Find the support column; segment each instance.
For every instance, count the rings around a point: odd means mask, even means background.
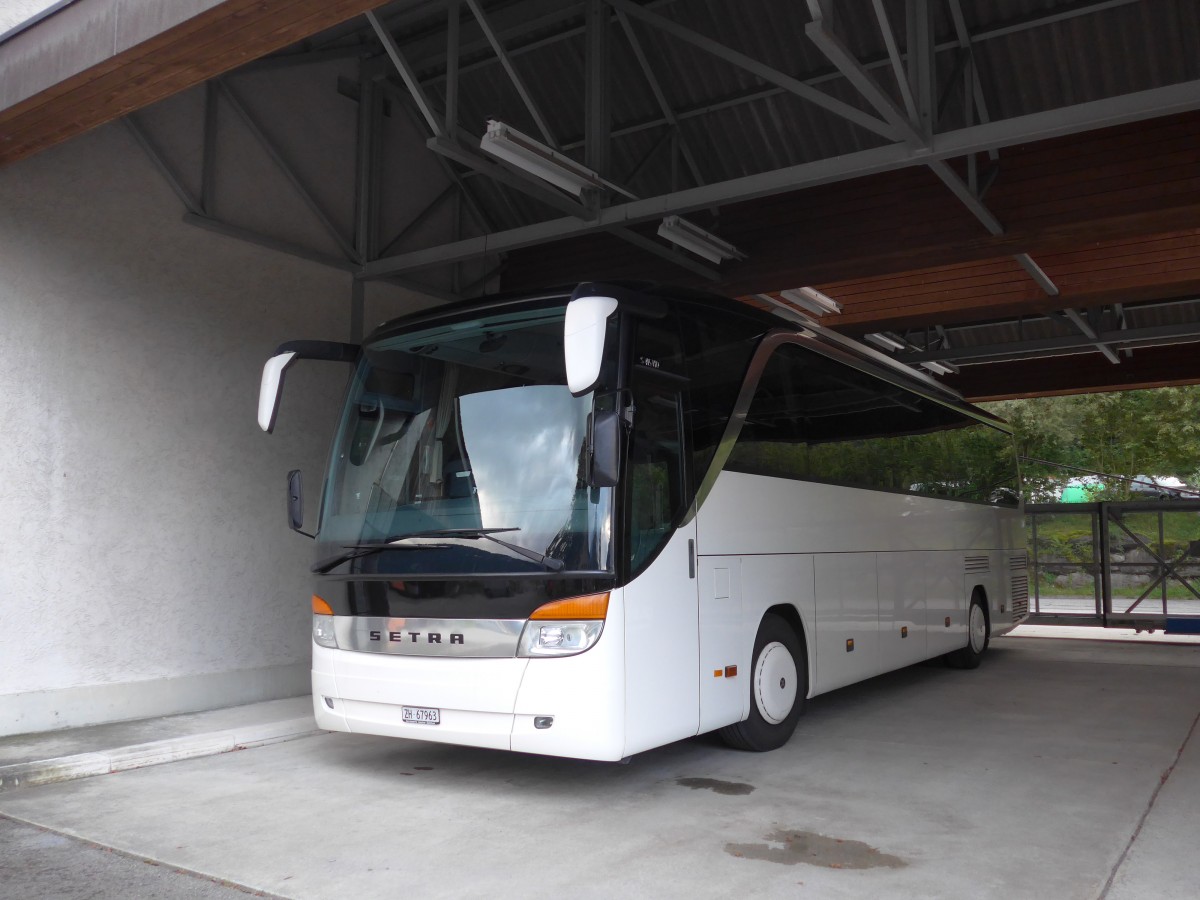
[[[585,82],[585,165],[602,176],[609,177],[610,118],[608,80],[609,57],[610,11],[604,0],[586,0],[585,19],[586,47]]]

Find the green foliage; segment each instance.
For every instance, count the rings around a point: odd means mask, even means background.
[[[1200,484],[1200,385],[1180,387],[994,402],[983,406],[1010,422],[1014,428],[1020,455],[1126,477],[1142,474],[1177,477],[1189,484]],[[1059,487],[1075,472],[1026,462],[1023,466],[1027,500],[1046,500],[1048,493],[1056,497]],[[1106,499],[1122,499],[1128,490],[1112,484],[1105,494]]]

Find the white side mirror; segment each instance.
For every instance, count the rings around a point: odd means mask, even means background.
[[[591,389],[599,378],[603,355],[608,319],[617,308],[618,302],[615,298],[602,296],[590,296],[573,299],[567,306],[564,327],[564,358],[568,386],[573,394],[579,395]]]
[[[296,356],[296,352],[285,352],[272,357],[264,366],[260,388],[258,407],[258,423],[263,431],[270,433],[273,429],[278,408],[284,372]]]

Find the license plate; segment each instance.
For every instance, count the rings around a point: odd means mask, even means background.
[[[406,723],[416,723],[421,724],[436,725],[440,724],[440,710],[435,708],[412,707],[404,706],[402,709],[402,720]]]

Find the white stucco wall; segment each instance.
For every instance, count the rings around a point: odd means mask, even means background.
[[[0,735],[189,710],[301,693],[307,687],[311,544],[285,527],[284,473],[295,466],[306,471],[311,522],[335,409],[348,369],[313,362],[292,368],[275,435],[265,436],[254,423],[261,364],[280,341],[296,338],[348,338],[348,275],[181,224],[179,203],[119,122],[0,171],[0,610]],[[416,306],[410,301],[375,294],[368,307],[368,325]]]

